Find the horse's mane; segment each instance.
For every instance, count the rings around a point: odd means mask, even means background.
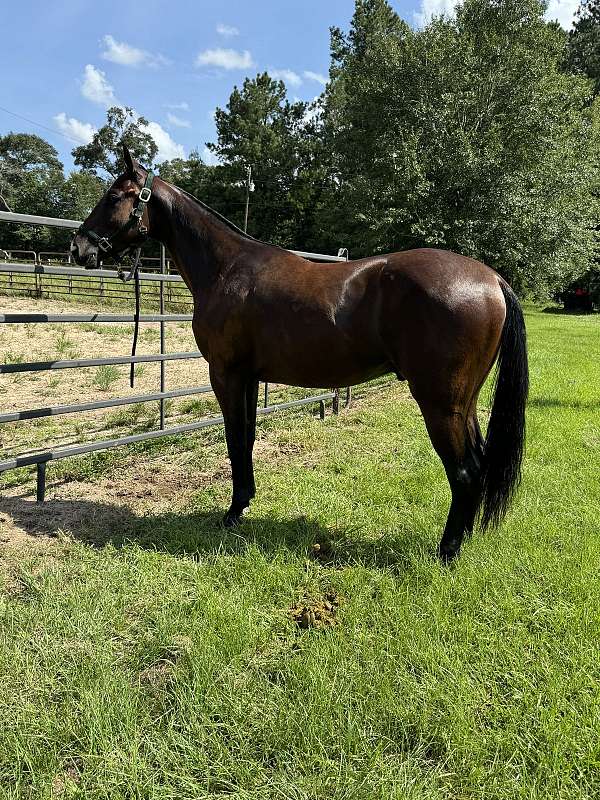
[[[202,208],[212,214],[229,228],[239,235],[246,239],[253,241],[261,241],[245,232],[222,214],[211,207],[190,193],[178,186],[174,185],[181,193],[193,201]]]

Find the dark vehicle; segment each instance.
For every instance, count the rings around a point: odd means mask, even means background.
[[[564,305],[565,310],[584,311],[591,312],[596,308],[600,308],[600,269],[592,268],[582,276],[571,283],[561,292],[557,294],[556,299]]]

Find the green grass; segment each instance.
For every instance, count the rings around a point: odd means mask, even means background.
[[[302,412],[259,421],[264,446],[257,461],[258,497],[244,525],[233,533],[217,527],[230,491],[225,477],[201,483],[189,501],[162,513],[113,512],[110,501],[72,501],[85,512],[85,525],[47,547],[33,541],[4,553],[0,568],[6,587],[0,594],[0,798],[170,799],[233,798],[248,800],[487,800],[491,798],[597,798],[600,793],[600,379],[600,318],[528,312],[532,385],[524,482],[513,509],[498,534],[475,534],[452,569],[442,567],[433,555],[447,512],[449,494],[441,465],[433,453],[418,411],[400,383],[371,393],[353,409],[323,422]],[[197,456],[197,474],[218,464],[223,447],[221,430],[81,460],[79,469],[108,474],[125,485],[128,459],[175,458],[186,448]],[[336,625],[322,629],[296,627],[289,610],[300,601],[334,591],[341,599]],[[313,544],[321,543],[324,559],[313,558]]]
[[[92,381],[97,388],[103,391],[107,391],[115,381],[121,377],[121,374],[118,368],[113,365],[102,365],[97,368]]]

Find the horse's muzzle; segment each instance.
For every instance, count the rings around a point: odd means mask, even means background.
[[[97,268],[98,264],[98,251],[97,247],[89,242],[83,237],[76,235],[71,242],[70,251],[71,257],[77,265],[88,268]]]

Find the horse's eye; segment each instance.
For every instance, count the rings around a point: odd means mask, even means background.
[[[113,204],[117,202],[121,199],[121,195],[117,193],[112,193],[112,192],[108,194],[108,199],[111,204]]]

